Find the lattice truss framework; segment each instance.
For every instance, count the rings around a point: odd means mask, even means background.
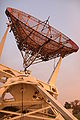
[[[64,120],[62,116],[54,109],[51,103],[38,88],[38,86],[42,86],[42,87],[46,88],[46,89],[54,98],[58,95],[57,90],[55,86],[52,87],[52,91],[51,88],[48,84],[38,80],[30,75],[30,71],[26,71],[28,72],[25,74],[12,69],[7,67],[0,64],[0,82],[4,83],[5,84],[1,87],[0,88],[0,120],[19,120],[23,119],[28,120],[28,119],[33,120],[43,120],[41,119],[47,120],[51,120],[57,118],[62,118]]]

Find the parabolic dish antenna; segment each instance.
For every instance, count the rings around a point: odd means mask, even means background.
[[[77,52],[79,48],[78,47],[72,40],[65,35],[49,25],[48,22],[48,18],[47,20],[43,22],[40,20],[26,13],[20,11],[16,9],[11,8],[7,8],[5,12],[8,18],[10,23],[11,23],[11,30],[12,30],[16,40],[17,44],[18,47],[21,52],[22,55],[24,60],[24,67],[27,68],[33,63],[36,62],[47,61],[49,60],[60,56],[65,57],[65,56],[70,54],[74,52]]]

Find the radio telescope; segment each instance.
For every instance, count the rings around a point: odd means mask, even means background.
[[[77,52],[79,48],[72,40],[62,33],[51,26],[49,24],[49,16],[48,19],[42,22],[42,21],[28,14],[16,9],[12,8],[7,8],[5,12],[8,18],[9,22],[7,29],[1,41],[0,46],[0,57],[2,52],[8,30],[12,31],[15,37],[16,43],[22,55],[23,59],[23,63],[24,71],[22,72],[17,71],[5,66],[1,64],[0,65],[0,82],[4,84],[0,87],[0,119],[3,120],[65,120],[63,119],[70,120],[77,120],[76,118],[59,103],[57,99],[58,93],[57,89],[54,84],[55,83],[59,68],[62,59],[68,55],[74,52]],[[48,83],[38,80],[34,77],[32,77],[30,72],[28,69],[30,65],[45,61],[48,61],[56,58],[59,57],[59,60],[48,82]],[[9,95],[9,97],[5,96]],[[42,73],[45,74],[45,72]]]

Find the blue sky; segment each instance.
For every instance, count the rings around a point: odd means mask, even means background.
[[[50,19],[49,21],[50,25],[51,25],[69,37],[75,42],[80,46],[80,0],[0,0],[0,41],[6,29],[6,24],[8,21],[6,16],[5,13],[6,8],[9,7],[15,8],[30,14],[35,17],[41,19],[42,21],[46,20],[50,15]],[[62,61],[57,79],[56,83],[56,87],[57,87],[59,92],[59,96],[58,98],[60,102],[71,101],[75,99],[80,99],[80,50],[76,53],[74,53],[64,58]],[[1,63],[10,67],[17,70],[23,70],[22,59],[21,55],[16,45],[15,39],[12,32],[10,33],[8,33],[7,37],[3,51],[0,61],[0,63]],[[38,64],[30,67],[31,72],[32,70],[32,75],[41,80],[46,81],[48,80],[53,69],[54,64],[54,60],[51,60],[51,61],[44,63]]]

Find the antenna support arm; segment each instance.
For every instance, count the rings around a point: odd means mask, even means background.
[[[48,82],[50,86],[51,85],[52,86],[55,82],[57,77],[60,66],[62,59],[62,58],[61,56],[58,62],[54,71],[53,71],[51,76]]]
[[[2,39],[0,43],[0,58],[1,56],[4,45],[7,34],[9,29],[9,24],[6,30]]]

